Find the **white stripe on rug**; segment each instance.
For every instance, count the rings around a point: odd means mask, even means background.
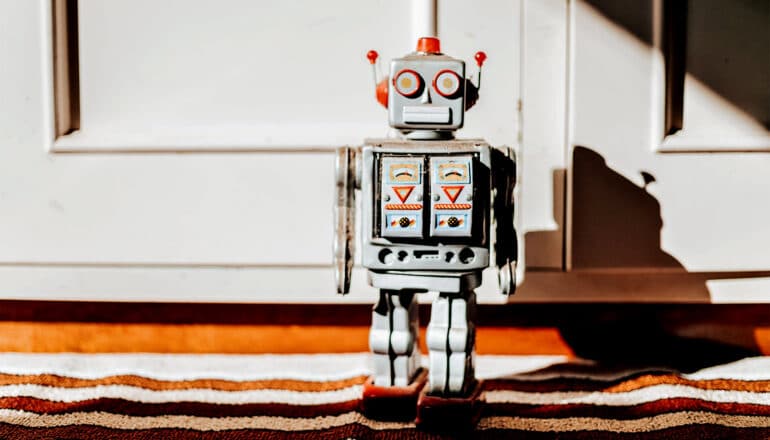
[[[567,363],[582,364],[590,365],[592,362],[572,359],[571,361],[567,356],[557,355],[477,355],[476,360],[476,377],[480,379],[493,379],[508,376],[523,374],[540,370],[556,365]]]
[[[369,353],[302,355],[267,355],[169,354],[133,353],[105,354],[58,353],[52,354],[0,353],[0,373],[21,375],[40,374],[52,374],[83,379],[95,379],[109,376],[134,375],[161,380],[181,380],[214,379],[241,381],[283,379],[314,381],[326,381],[341,380],[370,374]]]
[[[370,354],[364,353],[297,355],[247,355],[127,353],[109,354],[55,353],[0,353],[0,373],[22,375],[51,374],[83,379],[96,379],[110,376],[135,375],[160,380],[180,381],[184,380],[213,379],[240,381],[286,379],[313,381],[325,381],[342,380],[371,374]],[[635,374],[668,372],[692,380],[724,379],[745,380],[770,380],[770,357],[756,357],[707,368],[690,374],[680,374],[667,368],[650,368],[606,370],[590,361],[575,359],[569,360],[564,356],[501,356],[481,355],[477,357],[477,377],[483,379],[512,379],[526,381],[535,381],[564,378],[603,381],[620,380]],[[538,372],[553,366],[559,371]],[[428,361],[423,355],[423,365]]]
[[[589,371],[577,368],[571,369],[573,362],[560,365],[559,372],[528,372],[517,374],[511,374],[497,377],[494,379],[513,380],[527,382],[533,382],[562,379],[585,380],[600,382],[612,382],[622,380],[634,376],[642,374],[671,374],[684,377],[684,375],[671,368],[656,367],[640,368],[628,368],[609,371],[605,370],[603,371],[601,366],[597,365],[595,370]]]
[[[46,353],[0,353],[0,373],[21,375],[36,374],[52,374],[83,379],[95,379],[109,376],[134,375],[161,380],[173,380],[218,379],[235,381],[285,379],[316,381],[342,380],[371,374],[369,353],[322,354],[312,355],[245,355],[120,353],[116,354]],[[534,371],[568,361],[567,356],[499,356],[487,355],[477,357],[477,377],[483,379]],[[423,366],[427,366],[427,356],[423,356]]]
[[[87,387],[57,387],[33,384],[0,385],[0,397],[22,396],[62,402],[73,402],[103,398],[112,398],[147,403],[181,402],[183,401],[228,404],[267,403],[280,403],[298,405],[313,405],[344,402],[360,399],[362,391],[361,384],[330,391],[297,391],[274,389],[227,391],[204,388],[173,390],[154,390],[128,385],[102,385]],[[628,391],[608,393],[599,391],[529,392],[509,390],[493,390],[485,392],[485,400],[490,403],[509,403],[539,405],[557,405],[580,404],[615,406],[627,406],[674,398],[689,398],[719,403],[770,405],[770,392],[760,392],[729,390],[710,390],[679,384],[658,384]]]
[[[259,390],[224,391],[208,389],[154,390],[127,385],[102,385],[90,387],[78,387],[68,388],[31,384],[12,385],[0,386],[0,397],[31,397],[60,402],[75,402],[103,398],[113,398],[145,403],[188,402],[196,402],[224,404],[275,403],[298,405],[314,405],[345,402],[360,399],[364,387],[357,385],[330,391],[298,391],[267,389]]]
[[[708,390],[686,385],[672,384],[658,384],[624,392],[610,393],[598,391],[536,392],[526,392],[510,390],[501,390],[487,391],[485,395],[486,401],[490,403],[516,403],[538,405],[555,405],[582,404],[616,406],[627,406],[674,398],[690,398],[719,403],[732,403],[766,405],[770,405],[770,392],[759,392],[724,390]]]
[[[728,363],[705,368],[691,374],[684,374],[683,377],[694,380],[727,379],[735,378],[736,379],[749,381],[770,380],[770,356],[755,357],[747,358]]]
[[[692,373],[682,373],[669,367],[656,367],[608,369],[601,365],[589,360],[575,359],[562,363],[551,364],[558,370],[542,372],[534,370],[504,374],[500,374],[496,377],[490,375],[486,378],[508,379],[522,381],[541,381],[557,379],[579,379],[606,382],[622,380],[633,375],[648,374],[672,374],[689,380],[707,380],[720,379],[749,381],[770,380],[770,355],[742,359],[737,361],[705,368]]]

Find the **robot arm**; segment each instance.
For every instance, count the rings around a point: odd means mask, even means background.
[[[355,196],[357,168],[357,161],[356,149],[349,147],[340,147],[336,153],[336,166],[335,170],[336,180],[336,196],[334,214],[335,234],[333,251],[334,255],[335,277],[338,294],[347,294],[349,290],[353,264],[355,236]]]
[[[492,171],[494,224],[496,235],[496,240],[494,245],[495,255],[495,263],[498,269],[499,282],[502,295],[510,295],[514,293],[516,286],[516,267],[518,256],[518,245],[516,232],[514,228],[514,208],[513,191],[516,180],[516,165],[514,152],[508,146],[501,149],[493,148],[491,157]]]

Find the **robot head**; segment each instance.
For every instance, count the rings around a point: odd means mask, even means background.
[[[377,99],[388,111],[390,126],[399,130],[409,138],[416,139],[445,139],[453,137],[453,132],[463,126],[464,114],[478,99],[478,87],[465,77],[465,63],[441,53],[439,39],[430,37],[419,38],[416,51],[403,57],[392,60],[390,67],[390,76],[377,83]],[[480,69],[486,56],[482,51],[475,56]],[[371,50],[367,56],[373,66],[377,57],[377,53]]]

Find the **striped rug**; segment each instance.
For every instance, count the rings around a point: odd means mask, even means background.
[[[188,355],[132,354],[28,354],[0,353],[0,439],[144,439],[379,438],[440,438],[436,434],[419,431],[410,423],[378,422],[366,418],[358,412],[359,397],[370,366],[367,354],[319,355]],[[559,356],[478,356],[478,376],[484,379],[486,406],[474,436],[478,438],[770,438],[770,357],[749,358],[685,374],[665,368],[631,368],[609,367]]]

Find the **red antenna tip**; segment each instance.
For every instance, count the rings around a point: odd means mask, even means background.
[[[373,50],[371,50],[367,52],[366,56],[370,63],[371,64],[375,64],[376,61],[379,55],[377,51]]]
[[[474,57],[478,66],[478,67],[482,67],[483,64],[487,58],[486,52],[480,51],[476,53]]]

